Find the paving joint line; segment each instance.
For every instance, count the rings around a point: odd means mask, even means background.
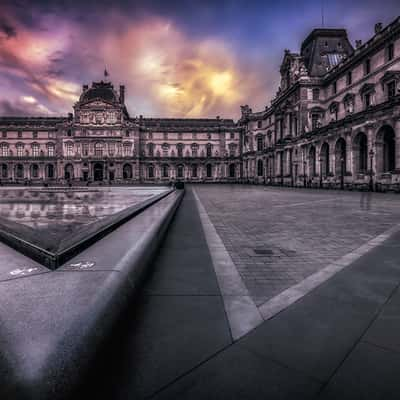
[[[212,262],[223,301],[232,336],[234,342],[262,323],[263,319],[258,308],[251,297],[247,288],[244,283],[221,238],[218,234],[197,194],[196,190],[192,187],[192,192],[194,196],[200,217],[201,223],[208,247],[211,256]]]

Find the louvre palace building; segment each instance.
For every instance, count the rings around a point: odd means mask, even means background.
[[[272,102],[261,111],[254,111],[247,105],[241,107],[241,118],[236,122],[230,119],[161,119],[141,117],[131,117],[125,105],[125,88],[121,85],[117,91],[109,81],[94,82],[90,87],[85,85],[72,113],[64,117],[0,117],[0,183],[69,183],[89,181],[117,183],[188,181],[193,182],[244,182],[288,186],[340,188],[400,189],[400,17],[386,27],[378,23],[373,36],[366,42],[356,41],[354,48],[344,29],[315,29],[303,40],[299,53],[285,50],[280,70],[281,77],[279,89]]]

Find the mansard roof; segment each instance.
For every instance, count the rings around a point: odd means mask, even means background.
[[[142,118],[141,120],[143,124],[147,127],[158,128],[188,128],[192,127],[201,128],[214,128],[222,126],[227,127],[232,127],[236,125],[232,119],[222,119],[218,118],[212,119],[208,119],[174,118]]]
[[[301,48],[301,56],[303,57],[306,67],[309,72],[310,76],[323,76],[331,69],[337,65],[343,60],[351,55],[354,51],[354,50],[348,39],[346,29],[320,29],[314,29],[303,42]]]

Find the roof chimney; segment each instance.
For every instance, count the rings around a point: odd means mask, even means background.
[[[120,103],[123,104],[124,104],[125,100],[125,87],[124,85],[120,85]]]

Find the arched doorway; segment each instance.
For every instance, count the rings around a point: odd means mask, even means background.
[[[335,148],[335,174],[336,176],[340,176],[346,172],[346,143],[344,139],[343,138],[339,138],[336,143]]]
[[[321,170],[322,176],[326,176],[325,177],[329,174],[330,153],[329,155],[329,144],[325,142],[322,146],[321,149],[320,156],[321,166]]]
[[[74,173],[72,164],[68,164],[65,166],[64,173],[65,180],[70,180],[74,178]]]
[[[257,162],[257,176],[259,177],[263,176],[263,161],[259,159]]]
[[[353,148],[354,169],[358,173],[366,173],[368,168],[368,142],[366,134],[362,132],[359,132],[354,139]]]
[[[212,176],[212,166],[211,164],[207,164],[206,167],[206,176],[207,178],[211,178]]]
[[[104,173],[103,175],[104,170],[103,165],[102,163],[95,163],[93,167],[93,171],[94,181],[102,181]]]
[[[316,151],[315,146],[311,146],[309,152],[309,174],[311,178],[315,176],[316,174]]]
[[[235,164],[230,164],[229,167],[229,177],[231,178],[235,178],[236,174],[236,168]]]
[[[385,173],[395,171],[395,159],[396,155],[395,146],[395,133],[393,129],[390,125],[385,125],[379,129],[376,139],[376,153],[377,171]]]
[[[132,166],[129,164],[125,164],[123,167],[123,179],[132,179]]]

